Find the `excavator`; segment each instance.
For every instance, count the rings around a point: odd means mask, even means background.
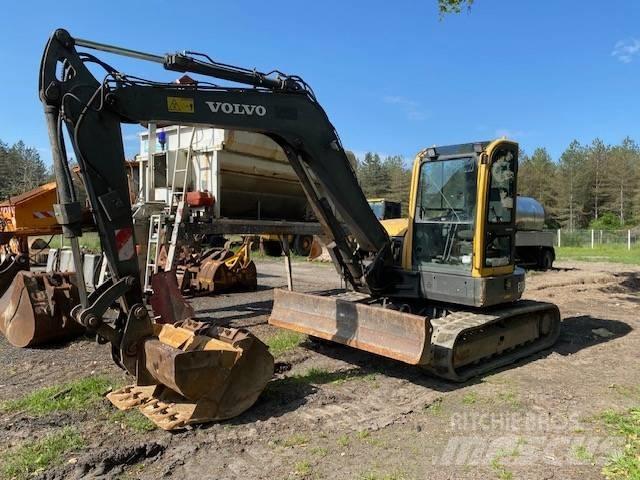
[[[112,278],[89,295],[82,288],[82,269],[77,269],[80,304],[72,310],[72,318],[110,346],[114,361],[135,378],[135,384],[109,394],[110,401],[120,409],[137,408],[164,430],[180,429],[190,424],[229,418],[246,410],[254,403],[274,373],[274,360],[264,343],[248,332],[179,317],[155,322],[143,303],[125,170],[121,124],[177,124],[251,131],[269,136],[283,149],[323,229],[330,256],[348,288],[338,293],[310,294],[276,289],[269,323],[425,368],[440,377],[458,382],[510,363],[552,345],[559,335],[560,315],[554,304],[521,300],[525,283],[524,272],[514,265],[515,204],[518,145],[506,139],[425,149],[416,157],[409,199],[409,220],[402,228],[384,227],[372,211],[362,191],[338,135],[309,85],[301,77],[278,72],[264,73],[217,62],[199,52],[156,55],[73,37],[65,29],[54,31],[45,48],[40,69],[39,90],[50,138],[59,199],[53,209],[79,265],[80,208],[71,182],[62,127],[66,127],[80,169]],[[96,50],[161,64],[166,70],[199,75],[208,79],[189,84],[165,83],[141,79],[117,70],[87,50]],[[106,315],[116,305],[116,314]]]

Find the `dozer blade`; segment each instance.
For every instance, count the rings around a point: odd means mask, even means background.
[[[137,408],[159,427],[165,430],[181,429],[190,424],[227,419],[237,416],[253,405],[273,375],[274,369],[274,360],[265,344],[249,333],[238,329],[213,327],[191,320],[175,325],[156,325],[157,337],[144,341],[144,364],[149,381],[151,385],[129,386],[106,395],[117,408],[124,410]]]
[[[269,320],[269,324],[339,343],[414,365],[423,365],[429,361],[431,326],[429,320],[425,317],[369,305],[361,302],[369,297],[361,296],[354,301],[353,297],[313,295],[278,289],[274,291],[274,306]]]
[[[494,308],[486,312],[458,311],[442,317],[431,319],[366,304],[368,297],[355,294],[340,296],[323,296],[275,290],[273,311],[269,320],[270,324],[350,346],[421,367],[444,379],[460,382],[504,366],[552,346],[558,338],[560,330],[560,314],[557,306],[548,303],[523,300],[508,306]]]
[[[72,308],[80,302],[77,289],[70,281],[70,274],[50,274],[19,271],[10,286],[0,299],[0,330],[11,344],[17,347],[33,347],[57,341],[67,340],[81,334],[85,329],[73,320],[70,313]]]

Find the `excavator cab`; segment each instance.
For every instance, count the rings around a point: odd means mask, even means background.
[[[509,363],[553,344],[558,337],[560,317],[557,307],[550,304],[519,300],[524,290],[524,271],[514,265],[515,214],[518,144],[504,139],[492,141],[433,147],[422,150],[415,159],[412,173],[408,218],[380,220],[391,240],[393,263],[386,268],[387,278],[395,278],[395,290],[376,299],[351,293],[333,297],[276,290],[271,324],[330,340],[425,368],[439,376],[458,382]]]
[[[428,148],[419,153],[414,163],[407,230],[403,238],[402,268],[420,273],[422,296],[435,300],[477,307],[482,307],[511,302],[519,299],[524,289],[524,271],[515,267],[514,255],[515,237],[515,210],[518,144],[501,139],[497,141]]]

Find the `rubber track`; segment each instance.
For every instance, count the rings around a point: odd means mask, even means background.
[[[422,367],[438,376],[452,381],[463,382],[473,377],[515,362],[523,358],[550,347],[557,341],[560,331],[560,312],[555,304],[524,300],[518,302],[512,306],[493,311],[489,313],[478,313],[465,311],[455,312],[443,317],[431,321],[433,327],[432,342],[432,356],[430,364]],[[523,343],[514,349],[483,359],[479,363],[462,367],[459,371],[453,367],[453,356],[455,343],[460,336],[472,330],[486,327],[509,318],[526,314],[539,315],[545,313],[553,313],[553,322],[549,334]]]

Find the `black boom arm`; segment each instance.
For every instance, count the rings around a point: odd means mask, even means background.
[[[64,30],[57,30],[50,38],[42,59],[39,88],[46,115],[53,152],[54,167],[59,188],[59,203],[56,207],[57,217],[68,237],[79,234],[79,210],[70,180],[61,128],[65,123],[84,178],[88,196],[110,268],[116,280],[125,277],[139,278],[125,168],[121,123],[146,123],[200,125],[256,132],[267,135],[281,146],[299,179],[311,205],[326,234],[332,241],[329,246],[336,266],[357,290],[378,293],[384,292],[384,268],[390,261],[388,235],[371,210],[361,189],[334,127],[308,87],[300,78],[280,75],[276,78],[258,72],[216,63],[205,56],[206,61],[182,54],[156,56],[73,38]],[[161,63],[169,70],[197,73],[249,85],[242,87],[223,87],[205,84],[184,85],[150,82],[126,76],[90,54],[76,51],[76,45],[103,50]],[[138,280],[125,296],[125,303],[132,304],[140,301],[141,289]],[[99,82],[87,67],[88,62],[104,67],[107,73]],[[374,254],[376,259],[365,268],[362,262],[365,252]],[[340,223],[347,225],[348,235]]]

